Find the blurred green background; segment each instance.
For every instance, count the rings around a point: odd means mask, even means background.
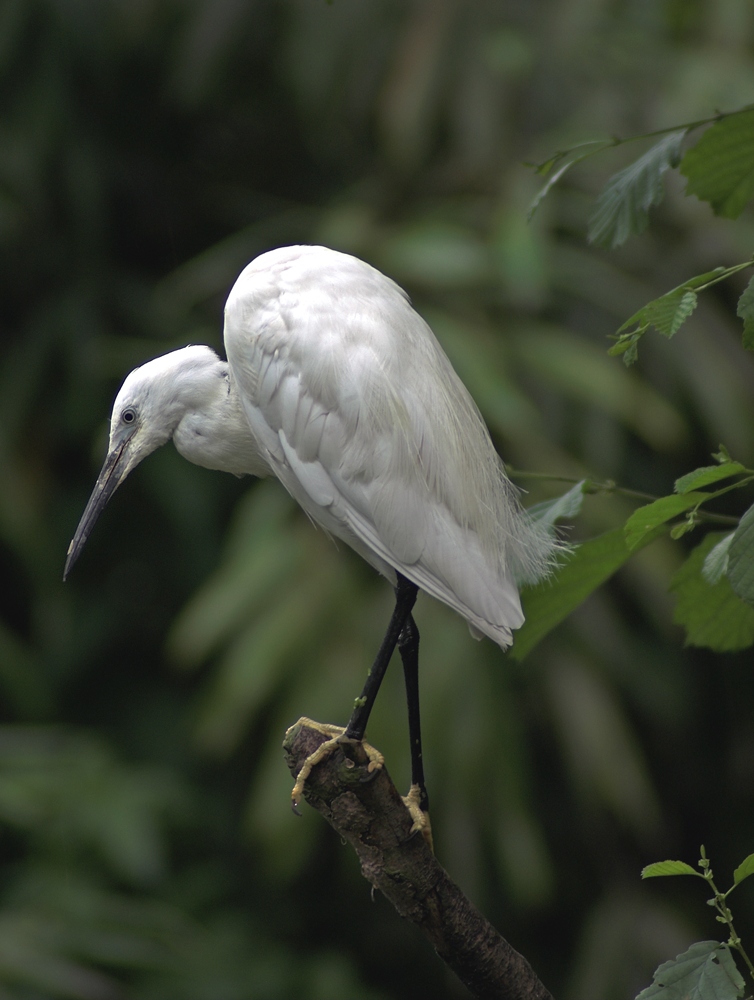
[[[568,477],[588,476],[663,495],[723,441],[737,460],[754,464],[754,363],[742,352],[734,305],[747,277],[707,294],[676,342],[647,337],[634,370],[606,356],[607,336],[640,305],[694,274],[750,255],[754,224],[717,221],[674,177],[648,231],[613,254],[588,248],[584,236],[592,199],[606,178],[638,153],[624,147],[573,170],[527,225],[526,206],[541,182],[524,166],[571,142],[668,126],[754,102],[754,15],[749,0],[333,0],[0,0],[0,573],[0,999],[5,1000],[277,1000],[284,997],[459,998],[466,995],[425,944],[360,877],[354,857],[313,811],[292,818],[280,741],[299,714],[344,723],[391,609],[391,589],[355,557],[314,530],[276,483],[241,481],[191,466],[166,447],[139,468],[108,508],[67,585],[60,582],[66,549],[104,456],[110,404],[125,373],[146,359],[193,341],[221,347],[222,301],[242,266],[259,251],[291,242],[320,242],[361,255],[406,287],[477,399],[501,453],[514,467]],[[718,930],[694,880],[639,883],[641,866],[668,856],[694,862],[704,841],[721,881],[754,846],[754,743],[751,653],[721,656],[684,648],[667,586],[693,538],[653,543],[519,665],[489,642],[474,643],[461,619],[428,598],[419,598],[426,757],[438,859],[561,999],[625,1000],[649,983],[655,965]],[[393,670],[378,700],[369,731],[399,786],[408,786],[407,738],[400,670]],[[570,536],[577,541],[621,524],[633,505],[618,497],[589,498]],[[754,934],[754,889],[747,882],[734,902],[740,932]],[[563,483],[520,480],[532,503],[564,491]]]

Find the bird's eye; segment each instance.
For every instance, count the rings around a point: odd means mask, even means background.
[[[131,424],[135,422],[136,418],[136,411],[131,407],[127,407],[122,411],[121,416],[121,421],[126,424]]]

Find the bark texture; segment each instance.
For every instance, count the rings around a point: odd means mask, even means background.
[[[304,797],[357,852],[363,876],[391,902],[399,914],[418,926],[441,957],[475,997],[485,1000],[554,1000],[526,961],[470,902],[437,861],[421,834],[411,834],[412,820],[385,767],[368,773],[368,758],[360,743],[343,744],[313,769],[305,784]],[[308,756],[328,737],[301,720],[287,732],[283,746],[290,771],[295,777]]]

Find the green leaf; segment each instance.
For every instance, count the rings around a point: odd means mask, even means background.
[[[538,642],[566,617],[596,589],[618,570],[631,554],[626,544],[622,529],[619,528],[580,544],[557,570],[551,578],[523,591],[522,597],[526,618],[524,625],[516,633],[513,647],[508,655],[519,663],[536,646]],[[644,543],[649,541],[655,536],[645,536]]]
[[[549,178],[530,203],[527,214],[528,221],[531,221],[539,206],[551,189],[560,179],[580,158],[564,162]],[[545,176],[558,160],[554,157],[536,169],[540,175]]]
[[[729,550],[731,542],[733,538],[733,532],[727,535],[711,549],[704,561],[702,569],[702,574],[705,580],[710,584],[716,584],[727,572],[729,560]]]
[[[686,628],[686,644],[711,648],[719,652],[740,650],[748,647],[754,643],[754,610],[736,596],[727,577],[721,577],[717,583],[711,584],[704,578],[702,570],[707,556],[711,551],[725,536],[717,531],[707,535],[702,543],[694,549],[688,559],[673,576],[670,587],[677,599],[674,615],[674,622]]]
[[[585,480],[582,480],[560,497],[535,505],[527,509],[527,514],[534,520],[545,524],[554,525],[558,519],[572,519],[579,514],[583,503]]]
[[[705,132],[697,144],[687,151],[680,165],[680,172],[688,178],[686,192],[710,203],[715,213],[728,218],[737,218],[747,203],[754,197],[754,108],[721,119]]]
[[[635,327],[637,333],[642,333],[650,326],[654,326],[659,332],[668,337],[672,336],[696,306],[696,297],[685,298],[686,294],[720,280],[730,270],[721,266],[693,277],[656,299],[648,303],[625,321],[618,329],[618,334]]]
[[[669,338],[673,336],[697,306],[697,295],[695,291],[691,290],[678,289],[655,300],[647,305],[645,314],[648,324],[655,327],[659,333]]]
[[[742,863],[738,866],[734,872],[734,884],[737,885],[745,879],[754,873],[754,853],[747,856]]]
[[[744,996],[744,981],[737,969],[728,946],[717,941],[703,941],[695,944],[674,959],[659,966],[654,975],[652,985],[641,992],[635,1000],[735,1000]]]
[[[727,576],[731,586],[736,595],[748,604],[754,606],[754,504],[744,514],[740,521],[731,541],[729,552],[729,562]]]
[[[623,358],[624,364],[628,367],[633,364],[638,360],[638,338],[634,338],[623,354]]]
[[[641,877],[646,878],[663,876],[684,875],[691,875],[702,877],[701,873],[686,863],[681,861],[668,860],[651,864],[642,869]]]
[[[666,135],[634,162],[613,176],[608,182],[601,193],[589,222],[588,241],[611,249],[623,244],[632,235],[641,233],[647,226],[649,208],[662,202],[664,194],[663,175],[669,168],[678,166],[682,141],[686,133],[686,129]]]
[[[677,494],[685,494],[691,491],[718,481],[727,478],[746,472],[746,468],[738,462],[729,461],[722,464],[703,467],[697,469],[676,480],[674,488]]]
[[[634,549],[644,538],[647,533],[693,507],[708,497],[704,492],[690,492],[682,495],[673,494],[659,499],[636,510],[629,518],[624,527],[626,542],[630,550]]]
[[[754,351],[754,277],[752,277],[738,301],[737,308],[737,316],[743,320],[743,345],[746,350]]]
[[[693,530],[696,526],[696,521],[694,515],[690,514],[685,521],[674,525],[670,531],[670,537],[674,540],[678,540],[686,534]]]

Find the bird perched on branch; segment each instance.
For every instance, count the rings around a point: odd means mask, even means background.
[[[389,628],[346,730],[325,727],[335,743],[341,738],[362,740],[372,705],[392,652],[399,646],[406,680],[412,757],[412,790],[408,800],[418,826],[428,805],[422,767],[418,701],[418,633],[412,614],[418,587],[451,607],[465,619],[475,637],[488,636],[505,650],[523,619],[517,587],[539,580],[549,572],[557,544],[548,526],[535,521],[521,508],[477,408],[427,324],[413,309],[407,295],[390,279],[357,258],[322,247],[294,246],[263,253],[242,270],[226,302],[224,335],[227,363],[206,346],[190,346],[151,360],[128,375],[113,404],[108,455],[68,551],[66,577],[106,503],[134,466],[171,438],[180,454],[199,465],[240,475],[275,476],[318,526],[347,543],[395,586],[396,604]],[[304,782],[301,777],[294,790],[294,808]]]

